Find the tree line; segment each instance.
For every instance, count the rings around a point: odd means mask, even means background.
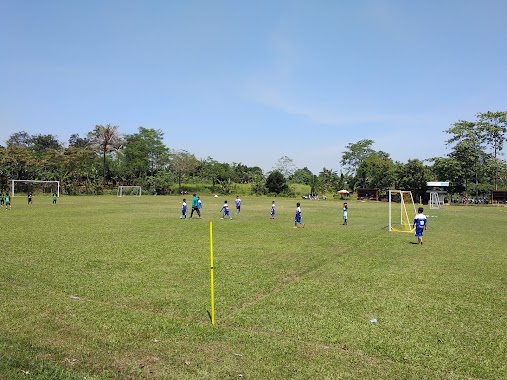
[[[286,156],[280,158],[267,174],[259,166],[249,167],[240,163],[221,163],[210,157],[202,159],[187,151],[170,149],[163,144],[163,131],[140,127],[134,134],[121,134],[118,125],[98,125],[83,137],[73,133],[65,145],[52,135],[31,135],[23,131],[12,134],[4,145],[0,145],[0,191],[6,191],[9,179],[52,180],[60,181],[64,194],[99,194],[115,188],[119,185],[141,185],[144,193],[157,194],[180,193],[193,186],[203,186],[200,191],[227,193],[235,192],[244,183],[252,194],[266,194],[271,193],[289,196],[295,195],[294,184],[306,185],[313,194],[333,193],[341,189],[353,190],[357,188],[425,190],[427,181],[450,181],[451,192],[466,195],[476,195],[492,190],[507,189],[507,165],[502,154],[507,128],[507,112],[486,112],[477,114],[474,121],[458,121],[445,131],[450,137],[445,143],[452,151],[445,157],[431,157],[424,160],[410,159],[405,163],[391,160],[389,153],[373,150],[374,140],[366,139],[348,144],[341,156],[342,171],[325,168],[315,175],[307,167],[296,168],[291,158]]]

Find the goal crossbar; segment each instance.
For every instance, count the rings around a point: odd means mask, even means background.
[[[136,196],[140,197],[142,193],[142,189],[141,186],[129,186],[120,185],[118,188],[117,193],[117,197],[122,197],[127,195],[132,196]]]
[[[57,189],[56,193],[59,198],[60,194],[60,183],[59,181],[55,181],[35,180],[16,180],[12,179],[8,181],[12,182],[11,183],[11,195],[12,197],[16,196],[15,193],[15,184],[18,183],[24,183],[28,184],[33,183],[41,183],[56,184]]]

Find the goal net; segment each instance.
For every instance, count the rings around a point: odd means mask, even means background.
[[[439,194],[438,192],[430,192],[430,196],[429,205],[430,209],[438,209],[442,208],[443,204],[442,200],[440,199]]]
[[[118,197],[131,196],[135,196],[140,197],[142,192],[141,186],[118,186],[117,195]]]
[[[414,230],[413,221],[416,214],[416,210],[411,191],[393,190],[389,190],[389,231],[398,232],[413,232]]]
[[[50,196],[56,193],[59,198],[60,194],[60,181],[27,180],[10,180],[11,185],[10,186],[11,196],[25,196],[30,193],[37,196],[42,195],[46,195]]]

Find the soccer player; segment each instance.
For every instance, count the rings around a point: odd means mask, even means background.
[[[272,201],[272,203],[270,213],[271,219],[275,219],[275,201]]]
[[[227,216],[231,219],[232,219],[232,216],[230,214],[229,207],[227,201],[224,201],[224,205],[222,207],[220,211],[224,213],[223,214],[221,218],[222,219]]]
[[[348,219],[348,204],[344,202],[342,211],[343,215],[343,225],[347,225]]]
[[[305,225],[306,224],[302,223],[302,214],[300,204],[300,202],[297,202],[296,212],[294,222],[294,227],[292,228],[298,228],[298,226],[296,225],[300,224],[303,229]]]
[[[193,216],[194,211],[196,211],[199,217],[200,218],[201,218],[200,209],[199,211],[198,205],[198,201],[199,199],[196,194],[193,194],[192,205],[192,209],[190,217],[191,219]]]
[[[57,203],[57,194],[55,193],[53,193],[52,199],[52,203],[55,204]]]
[[[418,213],[415,215],[414,220],[415,232],[415,236],[418,240],[418,244],[423,245],[423,231],[427,229],[427,218],[423,213],[423,209],[424,208],[420,207],[418,209]]]
[[[29,193],[28,194],[28,204],[31,205],[33,200],[33,197],[31,192]]]
[[[235,202],[236,210],[236,214],[239,214],[240,213],[241,201],[241,200],[237,194]]]
[[[182,213],[180,217],[180,219],[186,219],[187,209],[186,199],[183,199],[182,207],[181,211]]]
[[[5,197],[5,208],[7,209],[11,209],[11,199],[9,194],[7,193]]]
[[[202,202],[199,196],[198,198],[198,208],[199,212],[201,212],[202,206]]]

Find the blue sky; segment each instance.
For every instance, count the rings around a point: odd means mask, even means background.
[[[165,143],[169,148],[186,150],[201,158],[211,157],[221,162],[236,162],[271,170],[281,156],[291,157],[298,168],[307,167],[316,174],[324,168],[340,170],[340,159],[346,145],[367,138],[375,141],[373,149],[387,151],[395,161],[447,155],[445,130],[458,120],[473,120],[478,112],[507,110],[507,59],[505,19],[507,0],[458,1],[296,1],[152,1],[104,0],[69,1],[5,0],[0,3],[0,145],[13,133],[23,131],[33,134],[53,134],[65,143],[73,132],[83,136],[98,124],[118,124],[122,133],[135,133],[140,126],[163,130]]]

